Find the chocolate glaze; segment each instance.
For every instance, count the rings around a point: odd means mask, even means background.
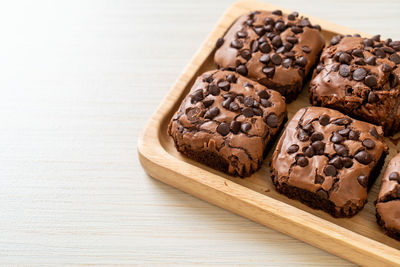
[[[389,39],[386,41],[378,41],[379,38],[370,39],[351,36],[338,36],[333,38],[333,44],[324,49],[310,86],[310,100],[313,105],[323,106],[337,109],[345,113],[374,124],[382,126],[386,135],[393,134],[400,130],[400,70],[399,66],[400,54],[400,42],[394,42]],[[362,74],[365,70],[366,75]]]
[[[235,69],[240,73],[237,66],[245,66],[247,70],[247,77],[280,92],[289,101],[294,100],[301,90],[303,80],[316,61],[325,43],[318,26],[302,26],[310,22],[306,18],[290,14],[277,15],[269,11],[255,11],[241,17],[234,23],[225,35],[223,44],[215,53],[215,61],[218,66],[222,68]],[[267,27],[265,20],[268,18],[272,19],[275,26],[271,32],[266,31],[262,36],[258,35],[255,30]],[[260,62],[260,58],[264,55],[269,55],[272,59],[273,54],[278,54],[281,59],[280,64],[275,64],[270,60],[267,64]],[[280,37],[282,45],[278,46],[274,46],[273,38],[268,38],[268,34],[272,32]],[[263,37],[270,48],[261,52],[260,46]],[[263,72],[263,68],[267,66],[273,67],[273,75],[268,75]],[[275,28],[280,20],[287,28],[282,31]],[[292,31],[291,25],[301,28],[302,33],[296,33]],[[256,51],[252,51],[252,45],[254,41],[259,42]],[[286,44],[288,49],[282,52],[278,49]],[[239,49],[233,42],[241,42],[242,46]],[[297,41],[288,41],[288,37],[296,37]],[[303,56],[306,61],[305,67],[300,60]],[[250,55],[241,56],[243,51],[248,51]],[[247,37],[238,37],[239,32],[244,34]],[[285,53],[290,51],[294,53],[293,57]],[[247,25],[249,20],[253,22],[251,25]],[[284,61],[289,58],[291,61]]]
[[[392,173],[397,173],[399,178],[400,172],[400,154],[398,154],[392,158],[388,164],[382,179],[382,183],[381,187],[376,203],[376,207],[378,223],[382,226],[386,234],[399,239],[400,235],[400,187],[399,180],[393,179],[397,176],[391,177]]]
[[[247,176],[259,168],[262,161],[264,151],[271,138],[277,133],[280,126],[286,118],[286,106],[284,98],[277,92],[269,89],[234,72],[217,70],[206,72],[197,78],[188,95],[183,101],[179,109],[173,117],[168,128],[168,133],[174,140],[177,150],[190,157],[233,175]],[[214,110],[219,112],[210,112]]]
[[[383,132],[381,128],[368,123],[352,119],[337,111],[325,108],[313,107],[308,107],[299,110],[288,124],[276,147],[271,162],[271,168],[274,183],[279,191],[283,192],[282,187],[293,187],[313,193],[319,197],[325,198],[334,204],[334,211],[329,211],[335,217],[351,216],[357,213],[366,204],[368,178],[373,168],[387,152],[388,148],[383,139]],[[315,148],[313,155],[309,156],[307,150],[315,140],[324,144],[324,149],[316,156]],[[362,150],[370,156],[370,162],[363,161],[359,154]],[[298,157],[305,157],[309,163],[302,167],[298,161]],[[296,144],[299,148],[296,153],[288,153],[294,150],[288,148]],[[305,203],[317,208],[325,208],[314,204]],[[373,149],[368,141],[362,142],[368,139],[374,143]],[[345,167],[345,159],[352,162]],[[339,163],[333,160],[336,156],[340,158]],[[341,133],[341,138],[336,137],[337,133]],[[339,153],[341,147],[346,149]],[[309,134],[303,137],[307,130]]]

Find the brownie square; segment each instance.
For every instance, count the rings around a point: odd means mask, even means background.
[[[399,82],[400,74],[400,41],[393,41],[389,39],[381,42],[379,34],[369,39],[356,36],[335,36],[331,41],[329,46],[325,48],[321,56],[320,62],[316,68],[310,88],[310,98],[312,105],[328,107],[336,109],[354,117],[383,127],[385,135],[390,135],[400,131],[400,86]]]
[[[315,107],[307,107],[299,110],[288,124],[276,147],[272,158],[271,165],[272,180],[278,192],[285,194],[290,198],[297,199],[315,209],[321,209],[336,217],[351,217],[362,209],[367,200],[367,190],[374,182],[384,161],[388,148],[384,141],[382,128],[365,122],[355,120],[337,111],[325,108]]]
[[[322,35],[320,26],[316,25],[312,25],[308,18],[302,17],[296,12],[289,14],[284,14],[279,10],[273,11],[255,11],[242,16],[233,24],[224,37],[219,39],[217,42],[218,49],[215,54],[214,60],[219,67],[234,70],[239,73],[272,89],[276,90],[286,97],[287,102],[294,100],[302,88],[303,80],[317,60],[325,43]]]
[[[278,131],[281,125],[286,119],[286,106],[284,98],[278,93],[239,75],[234,72],[217,70],[206,72],[197,78],[191,90],[182,103],[179,109],[173,117],[168,128],[168,134],[173,138],[178,151],[195,160],[232,175],[237,175],[242,177],[250,175],[259,168],[262,162],[265,148],[270,140]]]
[[[382,227],[385,233],[386,234],[395,239],[400,240],[400,172],[400,154],[398,154],[393,158],[392,158],[388,164],[382,179],[382,183],[381,187],[376,203],[376,215],[378,224]]]

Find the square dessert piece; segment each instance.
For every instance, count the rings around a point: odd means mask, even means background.
[[[331,41],[329,46],[322,53],[320,62],[316,68],[310,88],[310,98],[312,105],[334,108],[354,117],[383,127],[385,135],[390,135],[400,131],[400,85],[399,81],[400,75],[400,41],[393,41],[389,39],[381,42],[379,34],[370,39],[356,36],[335,36]]]
[[[299,110],[288,124],[278,143],[273,155],[271,165],[272,180],[278,192],[284,194],[290,198],[297,199],[315,209],[321,209],[336,217],[351,217],[362,209],[367,200],[367,190],[374,182],[384,161],[388,148],[384,141],[382,128],[365,122],[355,120],[337,111],[325,108],[313,107],[307,107]]]
[[[300,17],[298,13],[294,12],[288,15],[279,10],[275,11],[255,11],[241,17],[233,24],[224,37],[217,40],[217,49],[214,60],[219,67],[234,70],[239,73],[272,89],[276,90],[286,97],[287,102],[294,100],[302,88],[303,80],[317,60],[325,43],[322,35],[320,26],[316,25],[312,25],[308,18]]]
[[[398,154],[393,158],[391,159],[385,171],[384,175],[382,179],[382,183],[381,187],[376,204],[376,215],[378,224],[384,229],[384,233],[395,239],[400,240],[400,154]]]
[[[285,99],[277,92],[269,89],[234,72],[217,70],[207,72],[198,77],[189,93],[183,101],[179,109],[173,117],[168,128],[168,134],[173,138],[178,151],[195,160],[232,175],[248,176],[258,169],[262,162],[265,148],[271,139],[278,131],[286,118],[286,108]]]

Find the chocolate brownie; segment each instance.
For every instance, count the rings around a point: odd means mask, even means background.
[[[242,177],[250,175],[259,168],[262,162],[265,148],[272,137],[276,134],[286,118],[286,108],[285,99],[277,92],[269,89],[234,72],[217,70],[207,72],[198,77],[188,95],[183,101],[179,109],[173,117],[168,128],[168,133],[174,140],[177,150],[189,157],[217,169],[232,175],[238,175]]]
[[[376,202],[376,215],[378,224],[384,229],[384,233],[400,241],[400,172],[400,154],[398,154],[393,158],[392,158],[387,167],[383,176],[381,188]]]
[[[282,193],[290,198],[297,199],[315,209],[321,209],[336,217],[351,217],[362,209],[367,200],[367,190],[374,182],[384,161],[388,148],[384,141],[382,128],[365,122],[355,120],[335,110],[317,107],[307,107],[299,110],[288,124],[278,143],[273,155],[271,165],[272,180],[278,192]]]
[[[224,37],[219,39],[217,42],[218,49],[215,54],[215,62],[219,67],[233,70],[272,89],[279,91],[286,99],[289,102],[295,99],[301,90],[304,78],[317,60],[325,43],[322,35],[320,26],[316,25],[312,25],[308,18],[302,17],[296,12],[289,14],[284,14],[279,10],[274,11],[255,11],[241,17],[233,24]]]
[[[399,81],[400,73],[400,41],[393,41],[389,39],[381,42],[379,34],[369,39],[357,36],[338,36],[334,37],[327,48],[322,53],[320,62],[316,68],[310,88],[310,98],[313,105],[329,107],[339,110],[349,115],[383,127],[384,133],[390,135],[400,130],[400,85]]]

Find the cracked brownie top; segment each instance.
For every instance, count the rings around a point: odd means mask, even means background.
[[[325,108],[313,107],[308,107],[299,110],[289,123],[278,144],[272,158],[271,167],[279,184],[285,184],[316,193],[319,197],[332,201],[337,208],[346,206],[356,209],[363,206],[367,198],[368,179],[371,171],[388,148],[384,142],[382,129],[371,124],[355,120],[337,111]]]
[[[172,119],[168,130],[169,134],[173,137],[178,150],[187,154],[193,154],[192,158],[205,162],[199,158],[202,151],[215,155],[228,164],[228,173],[243,176],[249,175],[258,168],[263,158],[264,149],[271,137],[276,134],[280,126],[286,117],[286,105],[283,97],[278,93],[233,72],[216,70],[207,72],[197,78],[191,90]],[[197,158],[195,153],[199,153]]]

